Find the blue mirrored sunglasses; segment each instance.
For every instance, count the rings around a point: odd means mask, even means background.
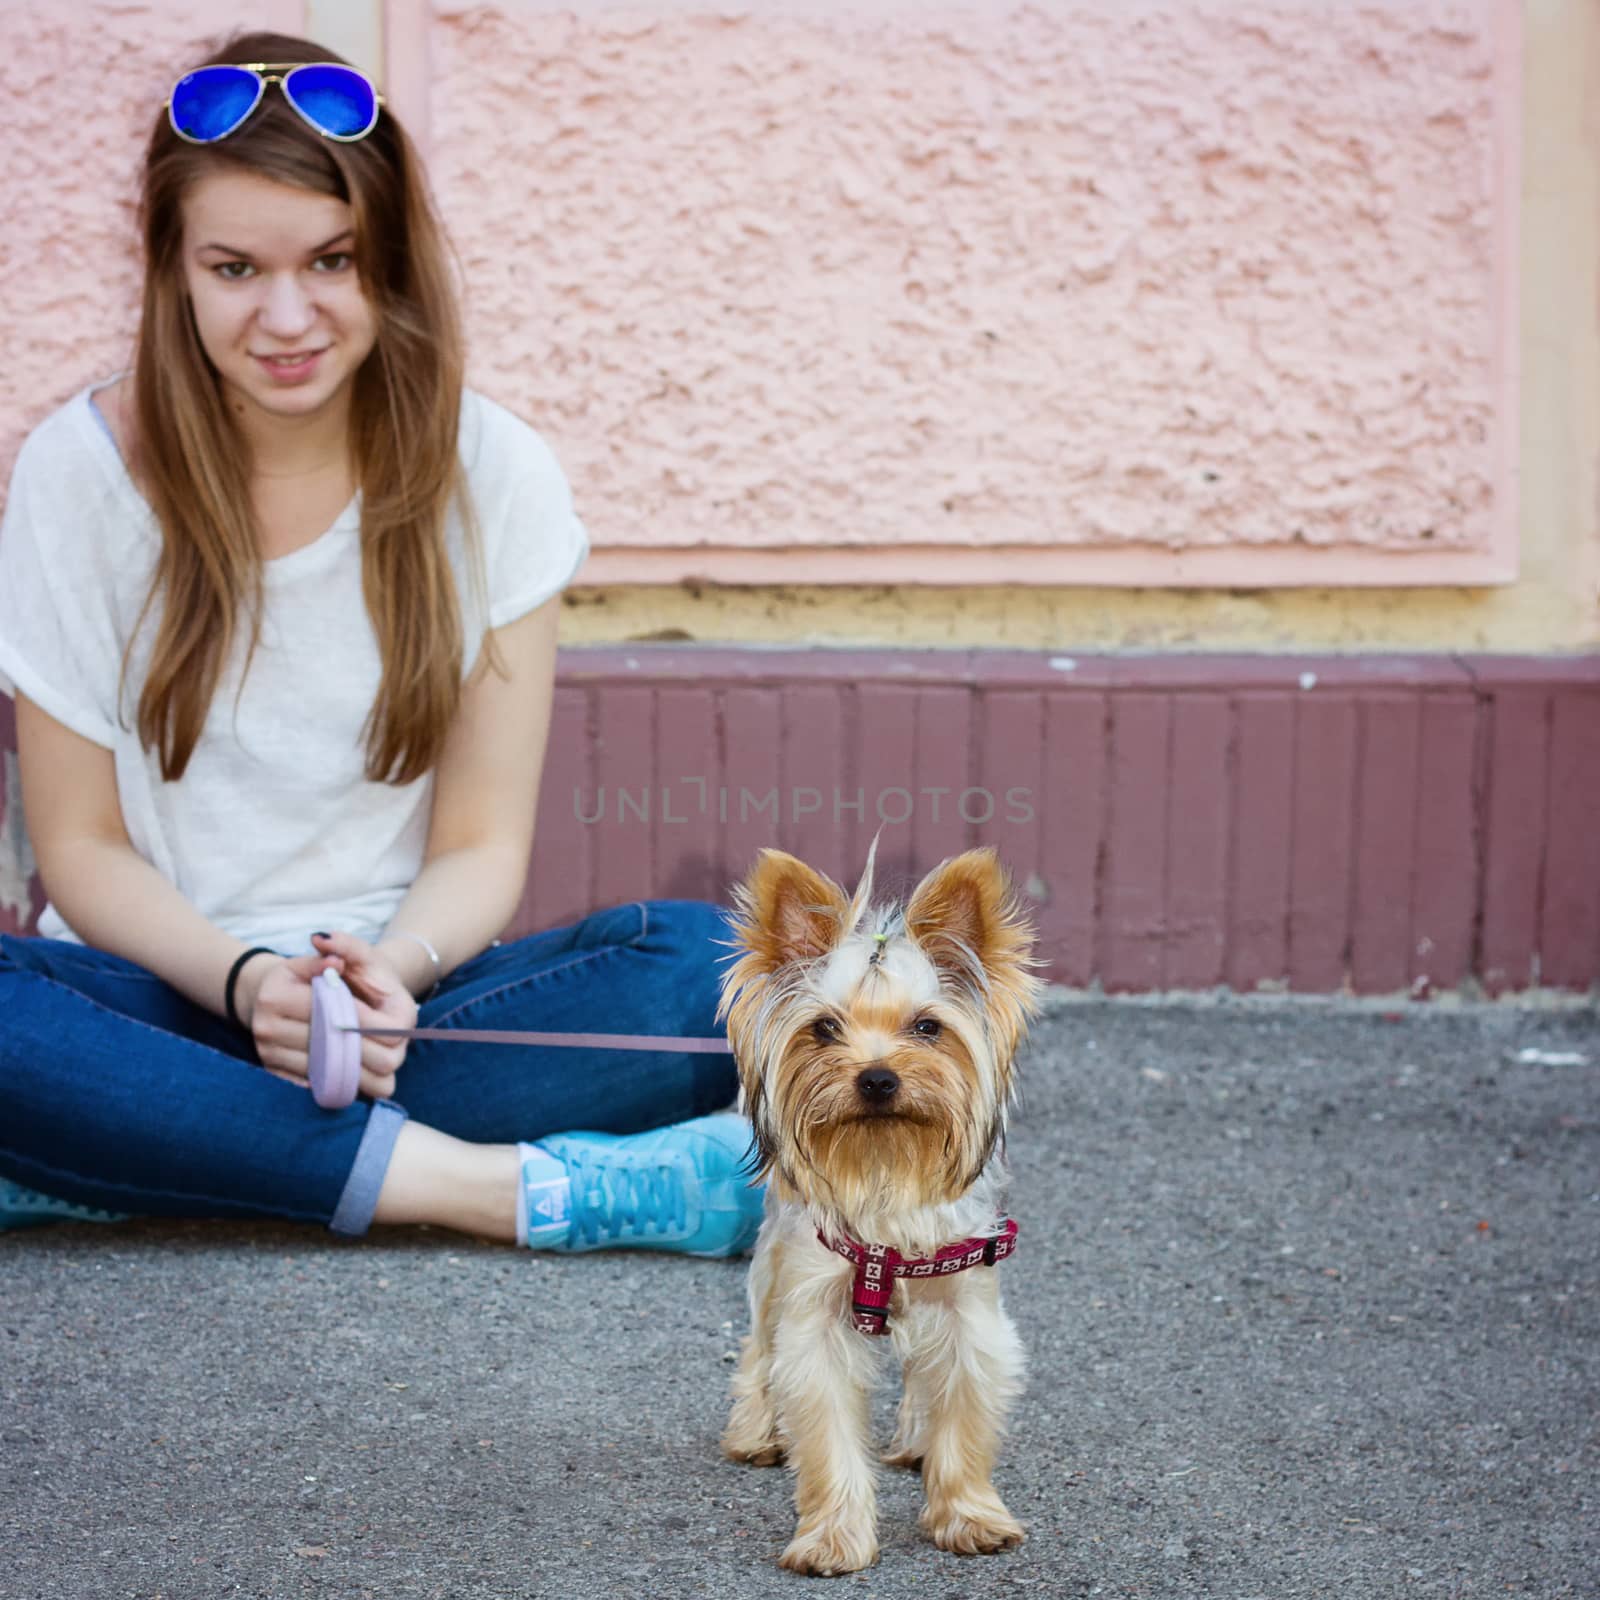
[[[256,109],[269,84],[277,83],[292,107],[309,125],[328,138],[348,143],[365,137],[376,125],[382,100],[371,82],[357,70],[338,63],[248,63],[206,65],[182,77],[173,89],[166,109],[171,127],[183,140],[203,145],[225,138],[239,129]]]

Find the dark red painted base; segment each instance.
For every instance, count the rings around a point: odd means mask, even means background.
[[[1117,991],[1284,988],[1306,992],[1427,993],[1476,981],[1491,995],[1536,985],[1586,991],[1600,979],[1600,657],[1328,656],[1061,656],[999,651],[840,651],[646,645],[563,650],[530,879],[513,932],[557,925],[598,906],[649,896],[722,899],[761,845],[779,845],[852,887],[881,823],[879,886],[902,891],[945,856],[975,844],[994,844],[1034,906],[1051,982]],[[0,742],[6,742],[11,704],[0,700]]]

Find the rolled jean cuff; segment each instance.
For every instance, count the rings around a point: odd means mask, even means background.
[[[398,1134],[408,1115],[404,1108],[386,1100],[375,1100],[353,1165],[329,1226],[331,1231],[356,1236],[364,1235],[369,1229]]]

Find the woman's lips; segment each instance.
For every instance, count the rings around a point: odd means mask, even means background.
[[[312,376],[327,347],[309,352],[296,353],[292,359],[256,355],[254,359],[275,383],[292,383],[302,381]]]

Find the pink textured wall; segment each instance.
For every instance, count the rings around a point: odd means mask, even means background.
[[[476,381],[541,424],[561,452],[596,540],[590,582],[703,574],[730,580],[1319,584],[1506,581],[1515,568],[1515,272],[1519,28],[1515,0],[1253,3],[848,4],[811,0],[716,6],[511,3],[497,8],[384,0],[396,102],[427,136],[437,191],[464,258]],[[198,41],[232,25],[305,26],[300,0],[78,4],[62,15],[1,0],[14,91],[0,106],[8,158],[8,221],[0,237],[0,312],[10,358],[0,372],[0,475],[30,425],[81,384],[124,363],[134,318],[133,188],[141,142],[171,73]],[[87,64],[110,57],[120,68],[80,125],[63,124]]]
[[[151,0],[147,3],[76,0],[68,7],[25,6],[6,0],[0,13],[8,91],[0,98],[0,147],[6,151],[5,223],[0,232],[0,320],[8,358],[0,366],[0,484],[6,482],[22,439],[33,425],[78,389],[128,363],[137,318],[138,276],[134,206],[144,142],[175,77],[215,39],[237,28],[268,27],[299,33],[304,26],[301,0],[253,0],[247,4],[217,4],[194,0]]]
[[[658,563],[664,547],[940,549],[999,547],[1037,557],[1066,549],[1162,582],[1149,558],[1229,552],[1232,580],[1294,581],[1296,550],[1308,557],[1303,582],[1509,579],[1514,564],[1516,16],[1515,1],[992,5],[970,8],[771,3],[696,8],[389,3],[390,29],[426,29],[433,180],[466,265],[476,381],[548,430],[578,484],[605,576],[627,574],[625,546]],[[688,570],[719,571],[702,549]],[[1355,554],[1330,570],[1329,548]]]

